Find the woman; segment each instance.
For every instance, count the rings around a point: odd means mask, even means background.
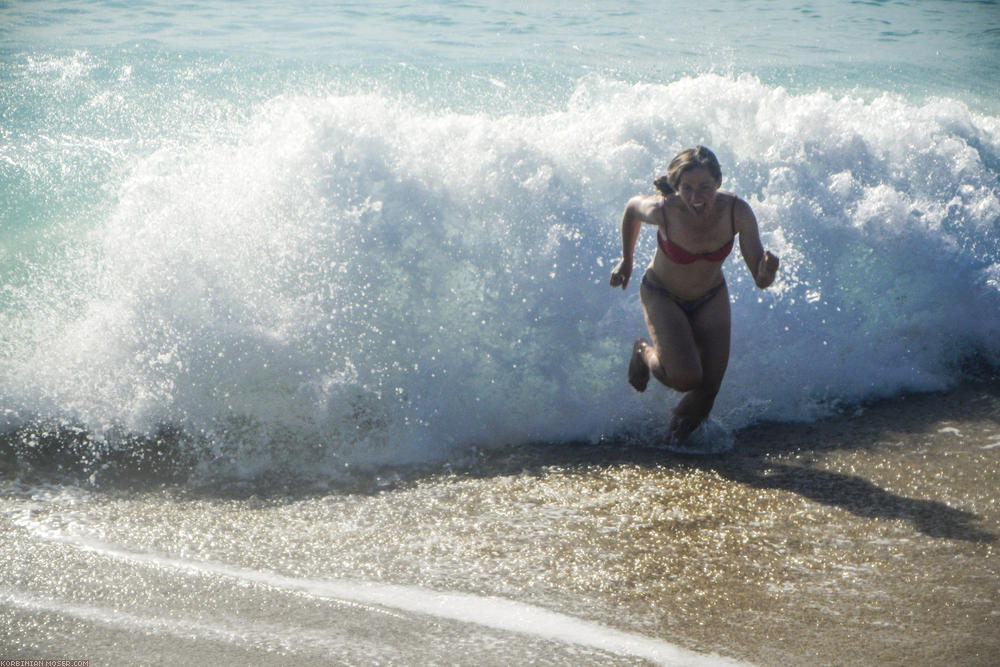
[[[671,161],[666,175],[655,182],[660,195],[632,197],[625,209],[621,226],[623,258],[611,274],[610,286],[627,288],[633,269],[633,255],[641,222],[658,226],[658,247],[652,262],[641,279],[640,297],[651,342],[639,339],[634,344],[628,372],[630,384],[640,392],[645,390],[651,375],[667,386],[685,393],[675,410],[669,429],[671,438],[682,442],[709,416],[728,363],[730,344],[730,303],[722,266],[738,233],[741,253],[758,287],[765,288],[773,283],[780,260],[763,249],[756,219],[749,205],[732,193],[720,191],[722,174],[716,155],[700,145],[682,152]]]

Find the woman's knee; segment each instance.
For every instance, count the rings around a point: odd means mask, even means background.
[[[696,377],[701,375],[700,369],[688,369],[680,368],[688,364],[678,364],[676,359],[672,358],[671,351],[657,344],[646,348],[646,361],[653,377],[666,386],[679,391],[687,391],[684,387],[688,386]]]
[[[667,374],[668,384],[671,388],[681,392],[687,392],[702,388],[703,378],[701,372],[678,372],[673,374]]]
[[[667,386],[677,391],[686,392],[700,388],[705,380],[703,370],[697,357],[691,358],[680,358],[675,354],[671,354],[669,350],[663,349],[657,346],[655,366],[651,365],[651,370],[654,376]]]
[[[702,385],[703,379],[703,375],[700,368],[687,366],[661,366],[655,376],[664,384],[672,389],[681,392],[687,392],[698,388]]]

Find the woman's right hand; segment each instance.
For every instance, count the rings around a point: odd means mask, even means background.
[[[633,269],[633,265],[630,260],[622,259],[611,273],[610,282],[610,286],[613,288],[621,286],[623,290],[627,288]]]

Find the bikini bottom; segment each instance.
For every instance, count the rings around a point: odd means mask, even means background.
[[[681,299],[672,294],[666,289],[652,283],[644,273],[642,280],[641,285],[655,293],[666,297],[675,302],[686,314],[690,315],[697,311],[700,307],[712,299],[726,284],[724,281],[711,288],[701,296],[691,300],[687,300]]]

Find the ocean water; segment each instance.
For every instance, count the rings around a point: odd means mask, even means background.
[[[0,2],[0,454],[5,532],[13,536],[0,577],[3,650],[70,655],[77,646],[99,664],[207,660],[215,664],[324,664],[507,663],[534,658],[556,664],[727,661],[831,663],[874,622],[882,648],[909,642],[923,652],[850,653],[850,660],[933,665],[947,649],[976,665],[995,657],[997,559],[993,553],[998,430],[988,408],[963,422],[936,423],[913,413],[877,433],[842,435],[822,420],[863,418],[868,402],[960,388],[1000,366],[1000,4],[994,1],[642,2],[236,2],[67,2]],[[757,291],[737,252],[724,267],[733,300],[733,355],[713,417],[738,449],[731,463],[667,466],[642,446],[623,462],[617,451],[660,441],[676,395],[660,386],[638,395],[625,382],[631,341],[645,332],[636,287],[611,291],[606,280],[620,253],[619,216],[629,196],[647,191],[677,151],[700,142],[720,156],[726,187],[754,206],[765,244],[783,260],[777,283]],[[969,607],[976,622],[934,625],[940,600]],[[932,596],[901,563],[923,560],[945,587]],[[794,454],[806,439],[822,451],[847,445],[893,455]],[[656,245],[651,227],[640,237],[637,261],[649,261]],[[414,470],[473,470],[458,479],[414,476]],[[801,425],[770,442],[761,424]],[[826,645],[810,644],[817,627],[839,628]]]

